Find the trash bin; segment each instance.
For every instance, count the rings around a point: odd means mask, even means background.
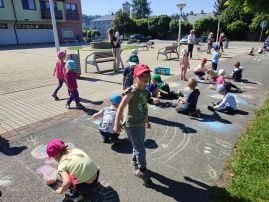
[[[78,49],[76,55],[75,53],[71,53],[66,55],[66,60],[70,59],[74,61],[76,65],[76,72],[78,75],[79,78],[81,74],[80,56],[79,51]]]
[[[229,40],[227,38],[224,43],[224,48],[227,49],[229,44]]]

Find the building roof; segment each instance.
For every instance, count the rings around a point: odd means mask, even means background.
[[[214,14],[212,13],[202,13],[204,14],[200,13],[194,14],[196,13],[192,14],[191,14],[187,16],[185,16],[187,17],[183,19],[186,20],[188,22],[193,24],[194,23],[198,20],[202,18],[209,17],[215,18]]]
[[[107,15],[105,15],[101,17],[95,19],[90,22],[104,21],[114,21],[115,17],[115,15],[109,14]]]

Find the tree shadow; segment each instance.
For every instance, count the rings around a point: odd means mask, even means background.
[[[23,151],[27,149],[27,147],[26,146],[14,147],[10,147],[9,140],[5,139],[4,137],[0,136],[0,152],[4,154],[4,155],[11,156],[17,155],[21,153]]]
[[[167,120],[157,117],[149,116],[149,121],[152,123],[158,124],[166,126],[177,127],[181,129],[183,133],[197,133],[197,130],[192,128],[188,127],[181,123]]]
[[[121,143],[117,144],[112,144],[111,149],[116,152],[126,154],[131,154],[133,152],[133,148],[131,142],[127,139],[129,138],[125,138],[121,140]]]

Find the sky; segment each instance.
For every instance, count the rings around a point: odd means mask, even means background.
[[[151,2],[152,15],[156,15],[165,14],[170,16],[170,15],[174,14],[179,13],[179,9],[175,5],[183,2],[187,4],[183,11],[184,12],[195,11],[193,12],[198,13],[202,10],[207,13],[208,12],[212,12],[214,8],[214,4],[215,0],[186,0],[182,1],[178,0],[149,0],[149,2]],[[122,4],[127,0],[81,0],[83,14],[90,15],[102,15],[109,14],[109,12],[114,12],[114,13],[118,10],[122,8]],[[133,1],[129,0],[127,1],[130,3]]]

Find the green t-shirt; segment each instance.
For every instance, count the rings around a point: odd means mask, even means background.
[[[137,88],[134,85],[132,86],[126,90],[124,94],[133,93],[135,94],[128,104],[128,109],[126,121],[126,127],[145,127],[146,119],[148,110],[147,105],[148,101],[148,97],[149,95],[146,89],[141,90]]]
[[[81,150],[76,148],[74,148],[69,150],[69,154],[63,156],[59,162],[58,167],[58,172],[64,171],[74,176],[77,181],[77,184],[83,183],[91,178],[96,174],[99,169],[95,162],[91,160],[89,156]]]

